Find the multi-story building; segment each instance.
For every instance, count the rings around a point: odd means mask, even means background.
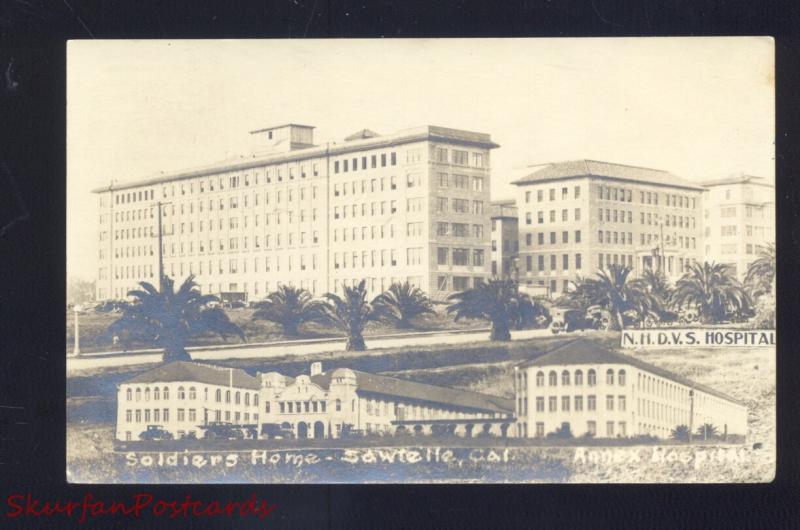
[[[580,339],[562,345],[540,357],[520,364],[515,370],[517,437],[543,437],[560,429],[568,428],[574,436],[623,437],[646,435],[668,438],[675,427],[685,425],[694,432],[703,424],[713,424],[721,434],[747,435],[747,408],[742,402],[715,390],[688,380],[630,356],[620,354],[585,339]]]
[[[426,126],[382,136],[364,129],[338,143],[314,144],[312,126],[290,124],[251,132],[263,152],[207,167],[125,184],[115,183],[93,191],[99,195],[99,263],[97,285],[97,299],[121,299],[142,280],[157,281],[159,220],[162,226],[164,274],[179,279],[193,274],[205,293],[233,292],[257,300],[283,283],[302,287],[317,295],[365,280],[372,294],[382,291],[395,281],[409,281],[435,296],[469,287],[489,276],[489,228],[490,150],[497,147],[488,134]]]
[[[483,433],[498,436],[511,435],[514,405],[512,400],[478,393],[430,385],[342,368],[324,372],[320,363],[312,363],[309,375],[301,374],[294,378],[275,372],[259,373],[254,377],[241,370],[191,362],[177,361],[145,372],[119,385],[117,396],[117,416],[116,439],[123,441],[135,440],[152,425],[157,425],[177,438],[190,433],[202,439],[209,423],[226,423],[260,436],[269,437],[277,431],[288,432],[299,438],[337,438],[349,433],[390,435],[405,432],[430,435],[439,433],[470,437]]]
[[[726,264],[739,280],[744,280],[748,267],[757,257],[759,249],[768,243],[775,243],[775,193],[774,184],[761,177],[741,174],[727,178],[702,183],[706,190],[704,212],[704,252],[706,261]]]
[[[590,160],[579,160],[548,164],[514,183],[520,188],[518,197],[520,250],[520,280],[523,284],[548,287],[551,296],[568,290],[576,277],[589,275],[612,264],[628,265],[637,275],[646,268],[661,269],[671,280],[679,277],[690,263],[702,260],[702,202],[703,188],[682,179],[666,171]]]
[[[492,259],[491,272],[494,277],[516,279],[519,247],[518,214],[516,204],[514,200],[494,201],[490,205],[491,229],[491,239]]]
[[[259,381],[242,370],[192,362],[176,361],[147,371],[120,384],[117,393],[117,412],[116,439],[123,441],[139,440],[140,434],[147,430],[148,425],[158,425],[178,439],[189,433],[201,439],[206,431],[202,427],[214,422],[250,426],[254,431],[259,424],[259,409],[260,386]]]
[[[259,375],[262,384],[263,422],[292,431],[298,437],[340,437],[345,431],[369,434],[395,434],[399,431],[433,434],[436,426],[451,426],[451,435],[472,436],[484,430],[488,433],[505,436],[513,422],[513,401],[499,397],[425,384],[343,368],[324,372],[319,362],[311,364],[310,374],[291,378],[275,372]]]

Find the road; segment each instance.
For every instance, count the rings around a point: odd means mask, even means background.
[[[339,351],[345,351],[345,338],[319,339],[268,343],[186,348],[194,360],[217,360],[255,358],[265,359],[290,355],[296,356]],[[365,338],[369,349],[379,349],[412,346],[424,346],[448,344],[465,344],[488,340],[489,329],[482,330],[464,330],[444,332],[422,332],[384,335]],[[145,350],[138,352],[108,352],[83,354],[77,357],[67,357],[67,373],[110,367],[153,364],[161,362],[162,357],[160,352],[155,350]],[[524,330],[512,331],[512,341],[553,335],[548,329]]]

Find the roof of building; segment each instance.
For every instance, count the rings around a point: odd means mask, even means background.
[[[381,135],[369,129],[362,129],[344,138],[345,141],[349,141],[379,137]]]
[[[514,411],[514,401],[496,396],[420,383],[391,377],[352,370],[356,377],[357,391],[411,399],[435,403],[439,403],[462,408],[492,412],[510,413]],[[311,381],[325,389],[329,388],[332,375],[334,371],[330,370],[311,377]]]
[[[231,374],[232,376],[232,386],[257,390],[261,388],[258,380],[241,369],[218,366],[185,361],[175,361],[144,372],[124,382],[128,384],[139,384],[169,382],[193,382],[224,386],[231,384]]]
[[[298,127],[314,129],[314,126],[292,123],[286,123],[280,125],[272,126],[258,129],[250,131],[250,134],[254,134],[291,126]]]
[[[709,180],[701,182],[701,185],[705,187],[710,187],[722,185],[739,184],[749,183],[771,187],[775,185],[763,177],[748,175],[743,173],[739,173],[724,178]]]
[[[676,176],[668,171],[650,168],[584,159],[567,161],[551,163],[518,180],[511,182],[517,185],[525,185],[581,177],[597,177],[637,182],[662,186],[678,187],[696,190],[703,190],[701,186]]]
[[[93,188],[92,193],[101,193],[149,186],[193,178],[256,168],[274,164],[299,161],[328,156],[334,156],[371,149],[388,148],[393,146],[423,141],[435,141],[459,145],[476,146],[489,149],[500,147],[492,141],[489,134],[427,125],[401,131],[388,135],[353,140],[342,143],[329,142],[323,145],[308,146],[287,152],[234,157],[226,160],[176,172],[163,173],[146,178],[122,182],[111,181],[108,185]],[[276,127],[250,132],[254,133],[277,128]]]
[[[675,382],[704,392],[720,398],[743,406],[744,403],[728,395],[680,376],[631,356],[621,354],[601,345],[580,337],[560,345],[541,356],[517,365],[521,367],[559,365],[592,364],[627,364]]]

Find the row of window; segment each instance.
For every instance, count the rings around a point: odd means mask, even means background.
[[[547,412],[556,412],[560,411],[565,412],[572,410],[576,412],[582,412],[584,409],[584,396],[578,395],[574,396],[561,396],[560,399],[554,395],[547,398]],[[606,395],[606,405],[605,410],[610,411],[614,411],[616,401],[616,410],[623,412],[627,410],[626,397],[623,395],[618,396],[610,395]],[[586,396],[586,411],[594,411],[597,409],[597,399],[595,395]],[[538,395],[535,399],[535,407],[536,412],[545,412],[545,398]],[[527,397],[520,397],[517,404],[521,414],[527,414]]]
[[[154,401],[161,400],[169,400],[169,387],[165,386],[163,390],[159,387],[154,387],[151,392],[150,387],[133,389],[128,387],[126,390],[126,401],[150,401],[151,397]],[[232,394],[231,390],[226,390],[224,394],[225,403],[230,403],[233,395],[233,402],[238,405],[242,403],[242,398],[245,405],[249,406],[251,402],[251,392],[246,392],[236,391]],[[188,388],[188,393],[185,387],[179,386],[176,393],[178,400],[186,400],[188,395],[188,400],[197,400],[197,395],[196,388],[192,386]],[[222,402],[223,397],[223,393],[221,389],[216,389],[213,401]],[[258,406],[258,393],[253,392],[252,397],[253,405]],[[204,388],[204,400],[209,401],[209,388]]]
[[[624,437],[628,436],[627,430],[627,426],[625,421],[616,422],[607,420],[605,437]],[[597,425],[595,420],[589,420],[587,423],[586,433],[591,436],[597,436]],[[540,438],[546,436],[544,422],[536,422],[534,436]],[[518,436],[524,437],[528,436],[527,422],[517,424]],[[571,432],[571,427],[569,422],[564,422],[559,426],[562,430]],[[615,431],[615,425],[619,427]]]
[[[563,370],[560,375],[561,386],[570,386],[571,382],[576,386],[583,386],[583,370],[579,369],[572,374],[569,370]],[[606,385],[615,385],[615,373],[616,375],[616,380],[619,386],[625,386],[626,382],[626,371],[623,369],[616,371],[610,368],[606,371]],[[547,375],[547,386],[557,386],[559,383],[559,375],[555,370],[550,370]],[[518,389],[524,391],[527,387],[527,372],[522,371],[517,374]],[[597,375],[594,369],[587,370],[587,384],[594,387],[597,383]],[[545,371],[537,371],[535,378],[535,383],[537,387],[545,386]]]
[[[437,247],[437,265],[468,266],[483,266],[485,263],[485,253],[484,249],[455,248],[443,247]]]
[[[397,164],[397,159],[396,152],[390,152],[387,160],[387,153],[375,154],[369,156],[362,156],[360,159],[361,164],[360,169],[363,170],[377,168],[380,160],[380,167],[386,167],[387,165],[394,166]],[[353,171],[359,171],[359,156],[350,158],[344,158],[334,161],[334,173]]]
[[[561,270],[565,271],[570,269],[570,254],[561,254]],[[550,271],[557,271],[558,259],[556,254],[550,254],[549,259]],[[526,272],[534,272],[533,265],[534,263],[532,254],[526,256],[525,264]],[[578,253],[574,255],[574,266],[575,270],[582,270],[582,253]],[[545,272],[545,255],[538,255],[537,258],[538,272]]]
[[[484,235],[484,226],[481,224],[453,223],[441,222],[436,222],[436,235],[442,237],[471,237],[479,239],[483,239]]]
[[[458,198],[436,197],[435,210],[436,214],[455,213],[459,213],[479,215],[484,215],[484,201],[478,200],[471,200]],[[422,201],[422,197],[418,200]]]
[[[576,207],[573,211],[573,217],[572,221],[578,222],[581,221],[581,209]],[[569,221],[569,209],[562,209],[561,212],[560,219],[563,223]],[[545,211],[537,211],[537,224],[545,224]],[[528,211],[525,215],[525,223],[529,225],[533,224],[533,212]],[[553,223],[557,221],[557,210],[550,210],[549,215],[549,222]]]

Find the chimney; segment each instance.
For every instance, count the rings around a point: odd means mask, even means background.
[[[313,376],[318,375],[322,373],[322,363],[320,362],[312,362],[310,366],[310,375]]]

